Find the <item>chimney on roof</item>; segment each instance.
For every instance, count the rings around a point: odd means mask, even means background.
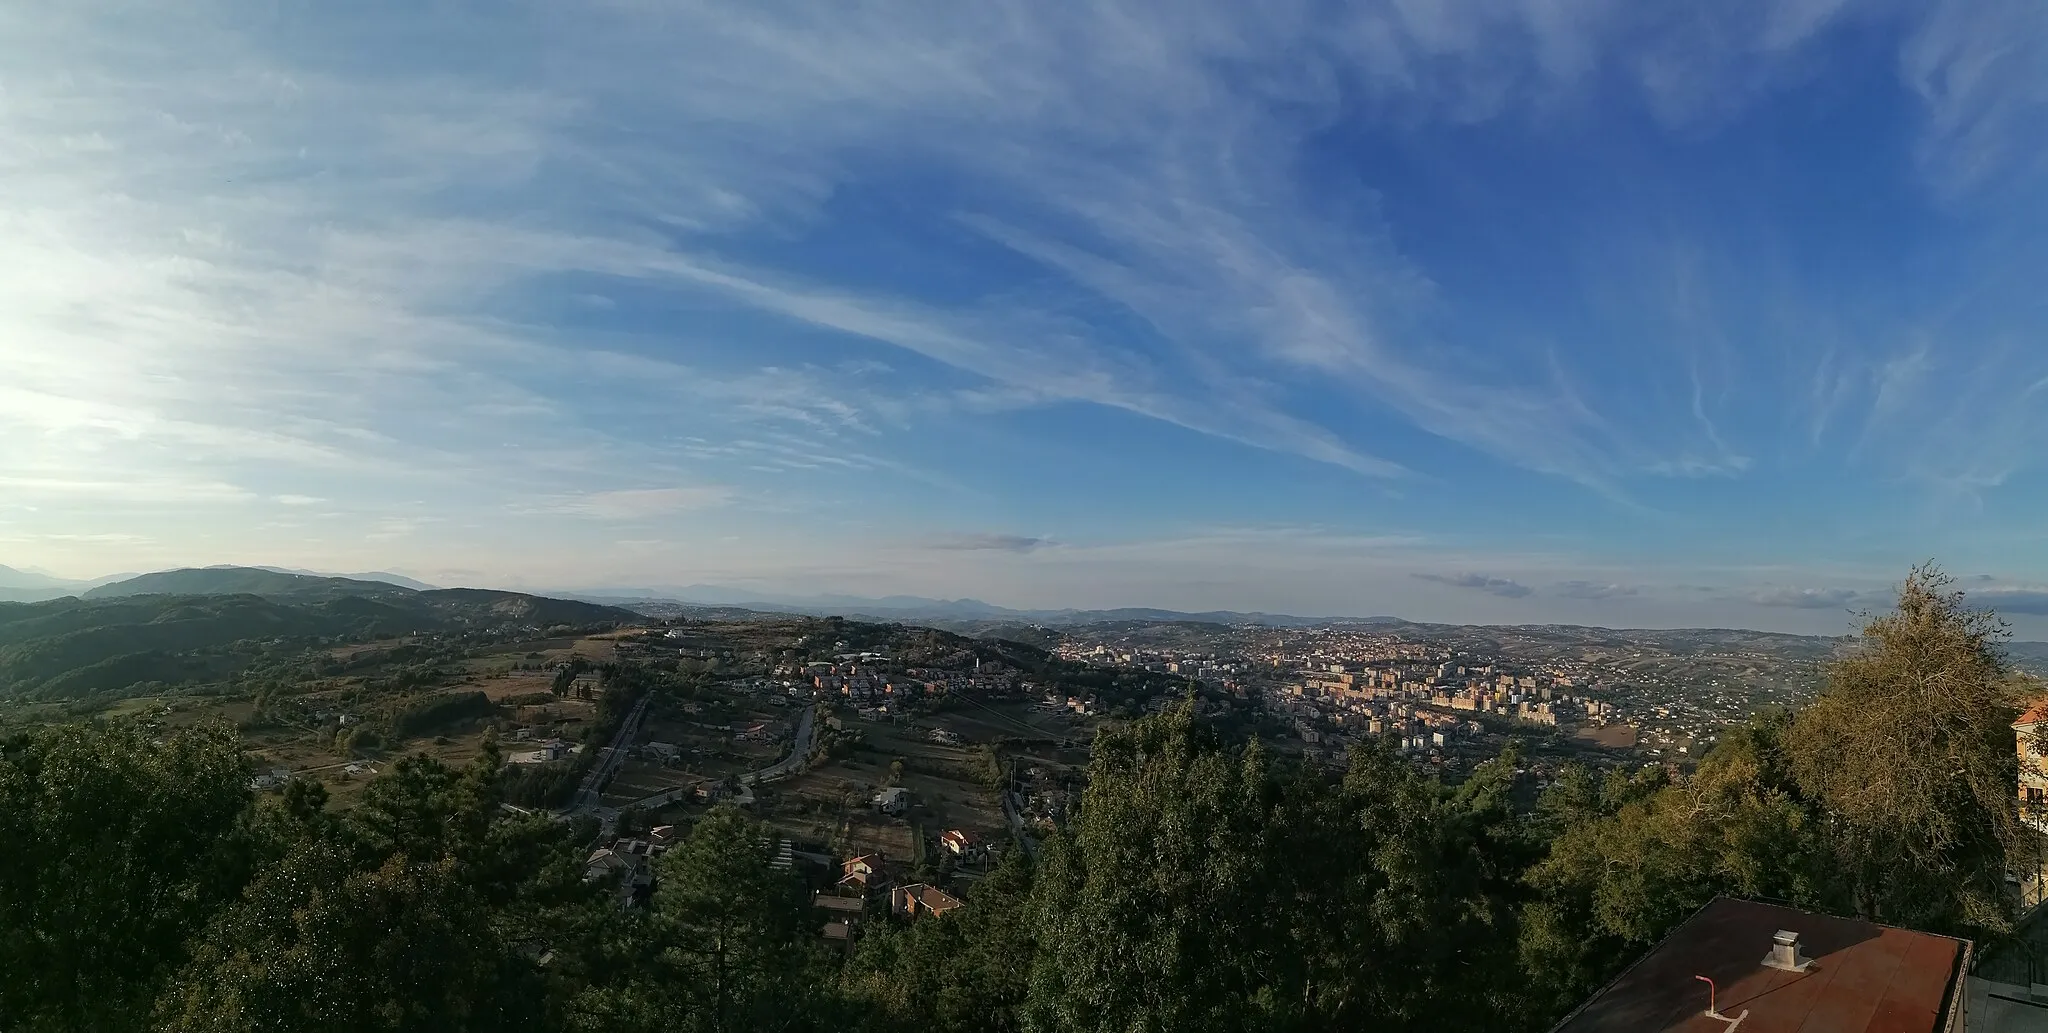
[[[1780,929],[1774,934],[1772,950],[1762,961],[1763,965],[1770,968],[1793,972],[1805,972],[1812,964],[1811,959],[1806,958],[1798,942],[1798,932]]]

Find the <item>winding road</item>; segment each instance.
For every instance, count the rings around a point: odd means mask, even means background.
[[[623,723],[618,733],[585,778],[570,806],[556,816],[563,821],[586,813],[598,818],[601,824],[600,839],[608,839],[616,825],[620,809],[602,804],[603,788],[625,762],[636,742],[649,697],[644,697]],[[739,776],[739,783],[749,786],[778,779],[801,770],[814,743],[816,706],[806,707],[799,717],[790,752],[773,764]],[[629,803],[629,807],[658,808],[672,803],[688,790],[674,789]]]

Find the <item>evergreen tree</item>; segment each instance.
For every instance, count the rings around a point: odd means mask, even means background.
[[[717,808],[700,820],[686,841],[660,859],[651,913],[629,919],[624,931],[633,945],[620,954],[621,968],[584,996],[579,1006],[584,1028],[730,1033],[812,1028],[829,1010],[829,970],[810,919],[809,895],[798,878],[771,867],[776,840],[766,827],[728,806]]]
[[[233,898],[253,861],[246,823],[249,771],[233,729],[216,724],[154,740],[135,727],[82,724],[48,728],[0,740],[0,1030],[124,1031],[139,1028],[155,989],[185,958],[187,936]]]
[[[927,1031],[931,1033],[1012,1033],[1022,1028],[1021,1010],[1029,988],[1030,961],[1037,949],[1030,909],[1033,869],[1023,850],[1012,850],[997,867],[970,889],[962,910],[899,927],[880,922],[859,944],[843,973],[842,985],[856,1022],[874,1031]]]

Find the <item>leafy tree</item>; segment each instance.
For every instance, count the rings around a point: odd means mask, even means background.
[[[1072,833],[1049,840],[1032,904],[1038,946],[1026,1014],[1028,1028],[1049,1030],[1496,1029],[1514,1009],[1515,902],[1527,849],[1506,797],[1514,779],[1514,757],[1484,768],[1465,787],[1449,792],[1385,750],[1361,746],[1341,784],[1315,769],[1276,773],[1257,745],[1231,749],[1184,704],[1162,715],[1099,734],[1079,819]]]
[[[66,725],[0,740],[0,1030],[128,1030],[137,1028],[157,984],[185,958],[185,936],[233,898],[247,874],[250,851],[243,818],[249,800],[248,769],[233,729],[214,724],[156,741],[130,726]]]
[[[766,827],[730,807],[718,807],[701,819],[687,840],[661,859],[651,913],[635,922],[631,935],[639,947],[621,959],[622,966],[580,1000],[581,1024],[588,1028],[720,1032],[811,1028],[830,1010],[822,991],[829,985],[804,886],[793,875],[771,868],[776,840]]]
[[[1359,1028],[1390,1030],[1500,1029],[1523,1012],[1513,950],[1522,871],[1534,859],[1510,801],[1519,757],[1514,749],[1482,766],[1462,785],[1448,791],[1374,738],[1353,750],[1345,778],[1334,794],[1318,793],[1315,781],[1303,779],[1289,797],[1273,867],[1288,890],[1289,942],[1274,952],[1288,995],[1270,994],[1272,1023],[1298,1029]]]
[[[1598,986],[1616,967],[1655,943],[1663,934],[1718,894],[1783,899],[1821,910],[1841,910],[1841,888],[1829,862],[1825,829],[1791,781],[1782,750],[1789,721],[1782,715],[1767,715],[1724,737],[1691,776],[1672,783],[1658,767],[1631,777],[1615,772],[1601,785],[1579,770],[1560,778],[1538,806],[1552,832],[1548,855],[1527,877],[1538,897],[1524,910],[1521,949],[1532,996],[1553,1010],[1565,1008]]]
[[[1273,916],[1260,906],[1267,891],[1263,821],[1270,785],[1263,755],[1256,747],[1233,753],[1184,706],[1152,720],[1105,728],[1097,737],[1080,821],[1072,836],[1056,835],[1048,842],[1034,910],[1040,941],[1026,1013],[1027,1028],[1087,1030],[1209,1030],[1246,1028],[1253,1023],[1253,1001],[1264,981],[1257,967]]]
[[[1916,568],[1901,586],[1896,609],[1867,621],[1862,650],[1831,665],[1824,693],[1796,719],[1789,742],[1791,761],[1801,786],[1821,805],[1833,843],[1835,864],[1849,881],[1855,911],[1874,920],[1943,931],[1998,931],[2009,925],[2010,905],[2005,891],[2006,859],[2020,839],[2014,800],[2016,753],[2012,729],[2017,678],[2000,646],[2006,628],[1992,613],[1968,607],[1948,576],[1930,564]]]
[[[158,1025],[177,1032],[491,1030],[559,1020],[559,995],[527,949],[534,926],[575,928],[595,902],[582,885],[566,830],[544,819],[504,819],[498,806],[495,749],[488,742],[483,756],[465,770],[454,770],[423,756],[405,758],[367,788],[359,805],[338,819],[319,810],[325,794],[287,794],[279,821],[301,832],[296,844],[198,937],[191,962],[157,1004]]]
[[[252,888],[251,898],[207,933],[191,969],[159,1006],[161,1027],[179,1032],[493,1030],[540,1018],[532,989],[521,987],[516,961],[492,933],[489,910],[449,856],[425,863],[394,854],[373,870],[356,869],[347,850],[319,840],[303,846]]]

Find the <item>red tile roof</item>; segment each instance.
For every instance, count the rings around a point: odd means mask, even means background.
[[[1554,1033],[1726,1033],[1728,1021],[1746,1013],[1739,1033],[1939,1033],[1959,1004],[1961,972],[1969,954],[1967,941],[1736,899],[1718,898],[1695,914],[1628,970],[1554,1029]],[[1801,950],[1815,963],[1803,973],[1764,967],[1776,930],[1797,931]],[[1718,985],[1717,1009],[1726,1019],[1707,1017],[1708,988],[1694,978],[1705,975]]]
[[[2025,725],[2037,723],[2048,719],[2048,696],[2042,699],[2034,701],[2014,723],[2015,728]]]

